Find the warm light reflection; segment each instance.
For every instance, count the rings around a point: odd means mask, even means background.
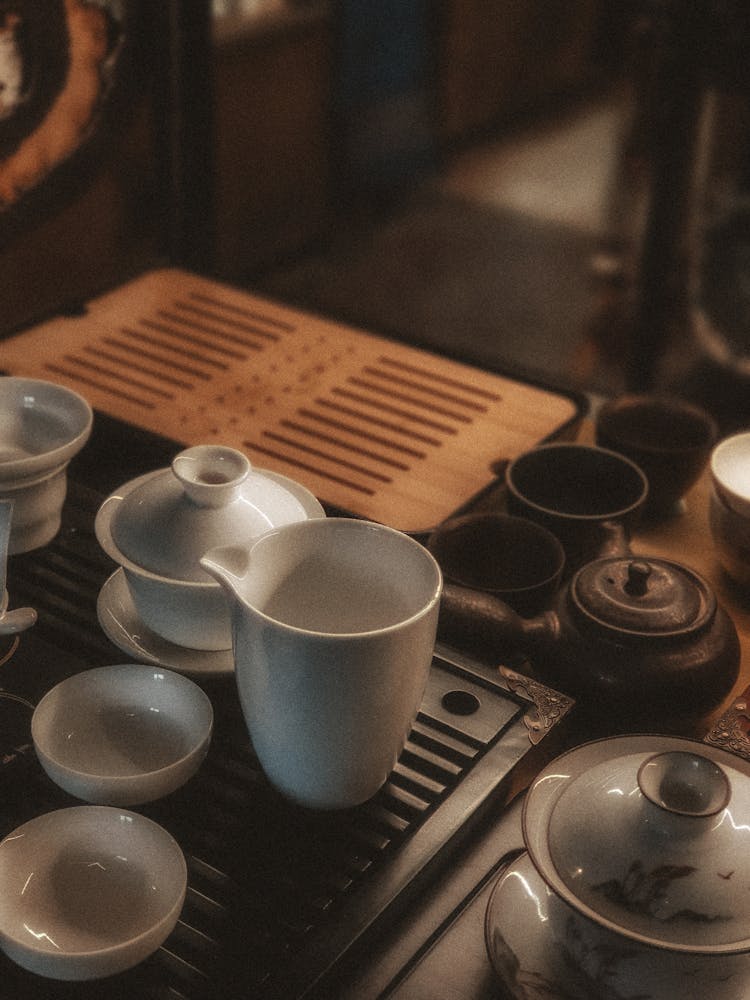
[[[719,829],[727,820],[731,825],[733,830],[739,832],[746,832],[750,831],[750,825],[743,823],[740,824],[736,823],[729,808],[725,808],[719,816],[718,820],[714,829]]]
[[[55,948],[59,950],[60,946],[45,932],[36,932],[28,925],[24,923],[24,929],[37,940],[46,940]]]
[[[31,882],[35,875],[35,872],[31,872],[28,876],[21,891],[21,895],[24,895]]]
[[[559,782],[569,780],[571,776],[570,774],[552,774],[543,776],[535,782],[535,787],[538,787],[548,782]]]
[[[526,895],[532,900],[537,912],[537,915],[540,921],[547,922],[548,918],[544,905],[544,900],[539,897],[534,891],[528,880],[522,873],[515,871],[510,871],[506,877],[507,879],[514,878],[520,882]]]

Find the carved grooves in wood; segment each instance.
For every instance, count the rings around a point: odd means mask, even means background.
[[[392,484],[396,476],[407,473],[441,447],[446,439],[454,437],[500,400],[499,396],[465,382],[448,378],[423,367],[406,364],[391,356],[380,356],[375,363],[367,363],[329,391],[295,410],[294,419],[282,418],[275,427],[262,430],[259,441],[245,441],[247,449],[285,462],[297,470],[311,472],[363,494],[374,495],[379,488]]]
[[[294,327],[275,317],[258,313],[196,291],[190,291],[186,296],[176,299],[169,304],[105,334],[76,353],[66,354],[45,366],[51,374],[65,376],[150,410],[175,399],[178,393],[193,391],[199,384],[208,382],[218,373],[230,371],[235,364],[246,361],[255,353],[276,342]]]

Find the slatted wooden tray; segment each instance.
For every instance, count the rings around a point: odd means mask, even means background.
[[[243,450],[255,465],[288,475],[311,489],[322,501],[407,531],[422,531],[438,523],[491,483],[497,464],[558,433],[580,415],[574,398],[432,354],[175,268],[148,272],[89,303],[83,315],[56,317],[6,340],[0,348],[1,367],[10,374],[50,379],[77,389],[98,411],[188,444],[217,442]]]

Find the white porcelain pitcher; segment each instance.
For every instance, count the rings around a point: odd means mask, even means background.
[[[440,568],[429,552],[410,536],[380,524],[349,518],[330,518],[289,524],[264,534],[250,546],[213,548],[201,560],[201,565],[225,587],[233,599],[233,640],[239,697],[254,748],[267,777],[282,794],[303,805],[327,809],[351,807],[370,798],[386,780],[401,751],[422,700],[433,653],[442,584]]]

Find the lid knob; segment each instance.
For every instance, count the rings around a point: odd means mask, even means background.
[[[628,564],[627,571],[627,579],[625,583],[625,591],[631,596],[637,597],[644,596],[648,590],[649,579],[652,573],[652,568],[649,563],[641,561],[633,561]]]
[[[655,755],[644,762],[638,771],[638,785],[645,796],[654,804],[668,811],[682,816],[703,817],[714,815],[726,806],[730,797],[730,785],[726,774],[719,765],[698,753],[681,751],[670,751]]]
[[[225,506],[239,495],[241,487],[251,468],[249,460],[238,450],[222,446],[198,445],[178,453],[172,463],[172,470],[182,484],[184,491],[194,503],[202,507],[217,508]]]

